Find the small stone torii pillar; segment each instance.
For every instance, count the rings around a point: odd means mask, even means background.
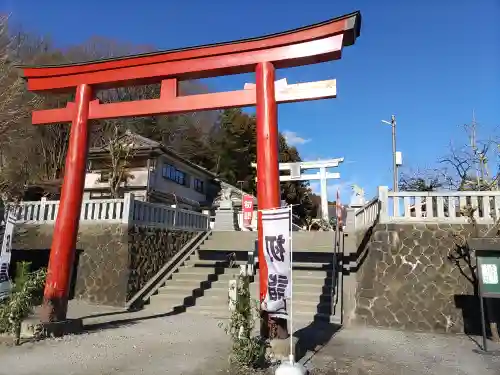
[[[324,220],[329,222],[328,205],[327,180],[332,179],[340,179],[340,173],[336,172],[328,172],[327,169],[338,167],[344,160],[344,158],[333,159],[287,163],[279,163],[279,171],[290,171],[290,175],[280,175],[280,182],[295,181],[307,181],[320,180],[321,211],[321,215]],[[307,170],[310,169],[319,169],[319,172],[313,173],[302,173],[303,170]],[[252,167],[256,168],[257,167],[256,163],[252,163]]]

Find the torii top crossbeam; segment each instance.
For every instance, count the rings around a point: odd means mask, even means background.
[[[95,89],[162,82],[161,98],[129,102],[102,104],[95,100],[90,103],[89,119],[99,119],[179,113],[222,108],[252,106],[256,104],[256,88],[236,91],[197,95],[177,96],[177,80],[183,80],[252,72],[258,63],[269,62],[276,68],[292,67],[339,59],[341,55],[342,47],[354,44],[360,33],[361,17],[359,11],[317,24],[285,32],[262,37],[196,47],[81,63],[53,66],[22,67],[30,91],[72,92],[81,84],[89,84]],[[74,111],[72,102],[65,108],[33,112],[33,124],[42,124],[70,122]],[[299,90],[300,92],[277,93],[277,102],[288,102],[335,97],[335,94],[322,92],[316,86],[316,90]]]
[[[21,66],[29,90],[37,92],[64,92],[75,93],[75,100],[63,108],[33,111],[32,122],[36,125],[71,122],[71,127],[60,206],[54,230],[44,296],[44,304],[48,311],[42,319],[49,321],[65,319],[69,284],[74,256],[75,241],[77,236],[85,174],[89,134],[88,120],[181,113],[193,111],[249,106],[256,106],[257,122],[257,149],[258,179],[257,188],[260,209],[277,208],[280,204],[278,154],[277,103],[331,98],[336,96],[335,80],[293,85],[275,85],[275,69],[325,62],[341,58],[342,47],[354,44],[360,33],[361,17],[359,11],[324,22],[285,32],[252,39],[81,63],[55,66]],[[184,80],[222,76],[250,72],[255,72],[256,83],[238,91],[182,96],[178,95],[178,82]],[[153,83],[161,83],[160,98],[101,104],[94,96],[94,90]],[[266,293],[267,270],[264,266],[260,269],[261,297]],[[261,264],[265,264],[263,249],[259,244],[259,255]]]
[[[253,72],[258,62],[272,62],[276,69],[323,62],[340,58],[342,46],[352,45],[360,34],[361,16],[359,12],[349,14],[320,23],[280,33],[259,37],[229,42],[192,47],[118,58],[114,58],[88,62],[53,66],[23,67],[24,76],[28,79],[28,90],[33,91],[73,91],[78,85],[83,83],[92,85],[96,88],[146,84],[172,77],[183,80]]]

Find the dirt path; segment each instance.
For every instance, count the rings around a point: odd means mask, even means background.
[[[93,332],[14,347],[0,346],[0,375],[133,375],[144,374],[151,375],[162,374],[207,375],[226,374],[230,341],[215,319],[192,314],[156,316],[147,311],[136,313],[116,313],[112,310],[97,314],[87,307],[94,317],[86,319],[87,323],[104,324]],[[329,375],[496,375],[500,375],[500,357],[480,355],[472,351],[478,347],[468,336],[422,334],[367,328],[352,328],[338,331],[326,346],[312,357],[306,365],[314,374]],[[86,316],[80,305],[80,316]],[[112,320],[113,325],[105,324]]]
[[[313,374],[335,375],[339,374],[358,375],[367,374],[376,375],[500,375],[500,357],[481,355],[474,352],[478,345],[466,336],[438,335],[418,333],[414,333],[368,328],[358,328],[339,331],[326,346],[309,361],[308,367],[314,369]]]
[[[197,316],[179,315],[140,321],[130,324],[79,335],[69,336],[59,339],[53,339],[37,343],[28,343],[18,347],[0,347],[0,375],[110,375],[114,374],[127,375],[138,375],[143,373],[148,375],[165,374],[213,374],[213,368],[226,368],[229,342],[222,329],[218,328],[216,320]]]

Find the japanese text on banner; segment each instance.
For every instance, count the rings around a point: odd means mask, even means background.
[[[246,228],[247,227],[251,226],[252,222],[253,214],[253,196],[249,195],[244,195],[243,198],[243,224]]]
[[[8,271],[10,266],[11,258],[11,252],[12,240],[16,218],[15,210],[12,209],[8,211],[7,219],[5,225],[3,236],[1,244],[0,257],[0,278],[4,279],[4,278],[8,277]]]
[[[290,298],[291,258],[290,238],[291,234],[290,229],[291,211],[288,207],[283,209],[267,210],[262,210],[262,222],[264,254],[268,272],[267,279],[267,291],[262,308],[269,313],[270,317],[288,318],[288,312],[287,303]]]

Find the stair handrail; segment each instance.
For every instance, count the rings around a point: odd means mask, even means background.
[[[368,228],[378,221],[380,212],[380,206],[379,197],[377,196],[355,211],[354,220],[355,230],[360,230]]]
[[[125,307],[129,309],[133,308],[139,300],[146,301],[157,291],[170,276],[180,268],[180,267],[205,240],[213,233],[210,229],[209,231],[197,233],[193,238],[159,270],[132,298],[126,302]]]
[[[296,231],[303,231],[302,227],[300,227],[300,225],[294,223],[293,221],[294,217],[295,219],[299,219],[300,221],[300,217],[297,215],[292,213],[292,223],[291,221],[292,227],[292,231],[294,227],[295,229],[296,227]]]

